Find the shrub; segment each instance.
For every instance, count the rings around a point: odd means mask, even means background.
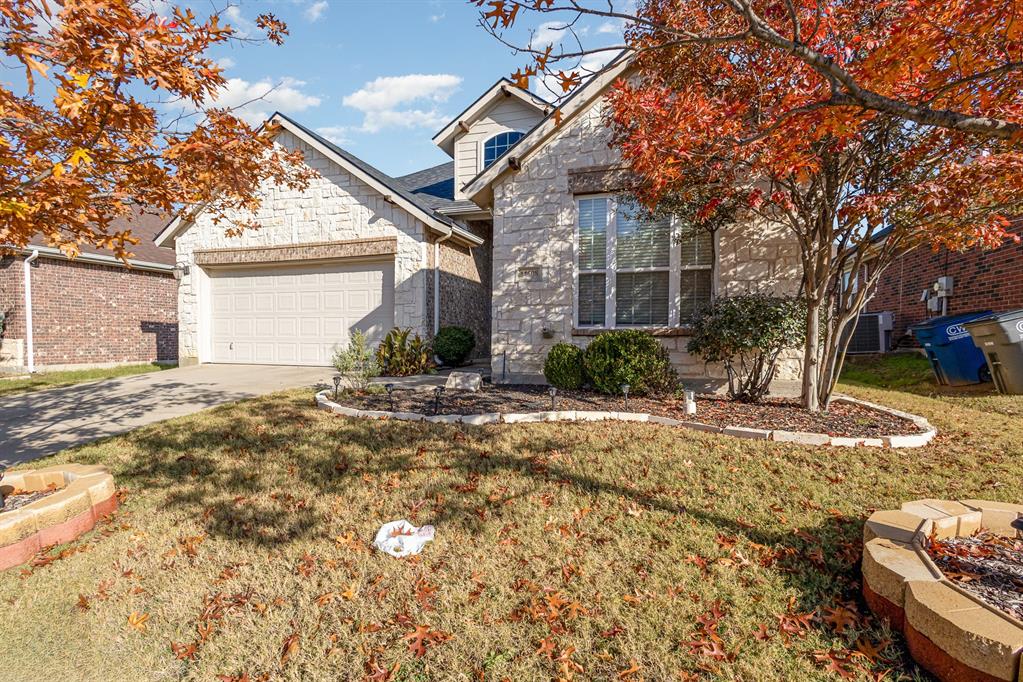
[[[733,399],[749,402],[758,402],[766,395],[781,351],[802,345],[805,334],[805,304],[799,299],[758,294],[748,294],[716,300],[695,322],[688,350],[708,361],[723,363],[729,380],[729,394]]]
[[[356,330],[351,335],[347,349],[336,348],[333,357],[333,365],[339,373],[345,375],[354,390],[359,391],[365,391],[369,384],[370,380],[380,374],[380,368],[363,332]]]
[[[667,351],[651,333],[637,330],[616,330],[599,334],[584,351],[584,368],[591,383],[599,390],[608,394],[621,393],[620,384],[629,384],[631,394],[664,394],[675,390],[679,384],[677,374],[671,364]]]
[[[379,346],[376,352],[376,360],[385,376],[409,376],[423,373],[432,368],[433,364],[431,360],[433,353],[428,343],[423,340],[418,334],[411,336],[411,328],[400,329],[396,327],[389,332]]]
[[[545,378],[550,385],[560,389],[579,389],[584,385],[586,378],[582,349],[568,343],[559,343],[552,347],[546,358],[543,371]]]
[[[464,327],[456,326],[447,326],[440,329],[434,339],[433,345],[435,353],[445,365],[454,366],[463,364],[469,356],[476,344],[476,340],[472,331]]]

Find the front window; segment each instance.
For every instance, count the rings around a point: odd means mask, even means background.
[[[511,131],[498,134],[491,138],[484,143],[484,168],[488,167],[502,155],[520,139],[524,136],[523,132]]]
[[[668,218],[646,219],[636,205],[607,196],[592,196],[578,199],[576,317],[577,325],[583,327],[658,327],[673,326],[690,322],[711,299],[713,284],[713,240],[711,234],[701,231],[686,234],[677,221]]]

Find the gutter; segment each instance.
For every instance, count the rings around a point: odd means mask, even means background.
[[[434,241],[434,292],[433,331],[435,336],[439,333],[440,323],[440,274],[441,270],[440,259],[440,244],[453,236],[453,230],[449,229],[448,233]]]
[[[69,261],[125,267],[125,263],[117,257],[101,254],[81,253],[73,259],[69,258],[59,249],[53,247],[39,246],[30,246],[32,252],[45,257],[53,257]],[[132,269],[159,272],[172,273],[174,269],[173,265],[129,259],[129,263]],[[28,248],[22,251],[27,252]]]
[[[33,249],[31,254],[23,260],[24,292],[24,305],[26,325],[26,341],[27,369],[29,374],[35,373],[34,356],[33,333],[32,301],[31,284],[31,263],[37,259],[40,254],[38,249]]]

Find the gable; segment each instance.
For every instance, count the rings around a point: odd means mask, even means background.
[[[501,79],[451,121],[433,137],[433,142],[452,157],[455,153],[454,148],[457,137],[469,131],[475,122],[485,115],[494,105],[503,101],[516,101],[521,105],[536,112],[539,117],[546,115],[552,108],[550,104],[538,96],[517,86],[507,79]]]
[[[487,141],[502,133],[526,133],[538,124],[543,118],[543,114],[532,107],[527,106],[517,99],[506,98],[495,103],[469,127],[468,131],[456,136],[454,143],[454,199],[464,199],[461,188],[484,168],[484,147]]]
[[[305,163],[322,174],[333,168],[339,169],[370,190],[375,197],[407,213],[410,218],[422,223],[429,229],[439,234],[453,237],[457,240],[472,246],[477,246],[483,243],[482,239],[461,227],[445,216],[436,213],[428,203],[414,194],[400,182],[330,142],[284,115],[277,113],[271,117],[270,121],[279,125],[277,141],[287,147],[301,149],[305,157]],[[157,246],[169,245],[179,233],[195,220],[203,212],[201,207],[190,216],[177,216],[156,239]],[[274,191],[288,191],[271,187],[270,198],[274,197]]]
[[[617,79],[627,73],[632,62],[632,52],[623,52],[605,68],[593,76],[573,93],[563,104],[532,129],[529,133],[490,166],[482,170],[461,188],[464,196],[481,207],[491,207],[493,202],[493,182],[509,171],[515,171],[528,159],[538,153],[563,130],[567,129],[573,121],[600,105],[607,90]]]

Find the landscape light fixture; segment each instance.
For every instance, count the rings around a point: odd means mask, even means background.
[[[628,402],[629,396],[630,385],[626,383],[620,384],[620,388],[623,394],[625,402],[625,409],[628,410],[629,406]]]
[[[441,397],[444,391],[444,386],[437,386],[434,390],[434,415],[439,414],[439,409]]]
[[[393,413],[395,410],[394,401],[393,397],[393,393],[395,386],[393,383],[388,383],[384,385],[388,395],[390,409]]]
[[[557,392],[557,387],[552,386],[547,390],[551,400],[550,407],[551,411],[555,411],[556,407],[555,403]]]
[[[334,400],[336,401],[338,397],[339,386],[343,377],[341,374],[336,374],[331,378],[333,378],[334,390]]]
[[[696,415],[696,405],[695,392],[692,390],[684,390],[685,412],[688,415]]]

